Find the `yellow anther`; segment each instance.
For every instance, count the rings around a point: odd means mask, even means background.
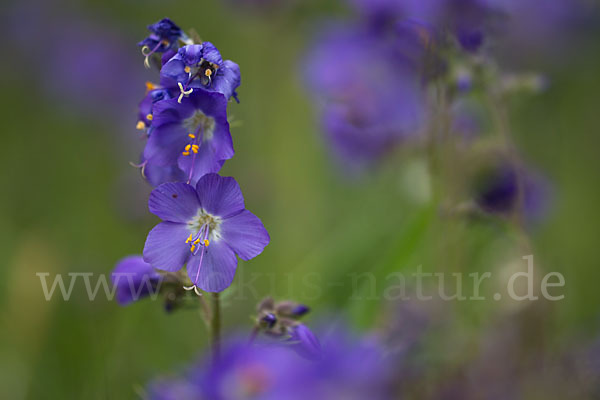
[[[141,130],[145,129],[145,127],[146,127],[144,122],[142,121],[138,121],[136,125],[136,129]]]
[[[191,242],[193,237],[192,238],[192,234],[189,234],[191,235],[187,238],[186,243],[187,243]]]
[[[168,46],[170,44],[168,40],[165,39],[160,42],[165,46]]]
[[[185,146],[185,151],[186,151],[190,152],[189,151],[192,146],[193,145],[189,144]]]
[[[194,139],[197,137],[193,134],[191,133],[187,135],[189,136],[189,137],[193,139]]]
[[[199,146],[194,144],[194,145],[191,146],[192,150],[194,153],[198,153]]]
[[[211,77],[212,73],[212,70],[210,69],[206,69],[204,74],[205,74],[206,77]]]
[[[146,117],[147,120],[152,121],[153,119],[153,115],[151,114],[147,114]]]
[[[186,151],[185,151],[181,153],[185,156],[189,156],[190,153]]]
[[[193,243],[190,248],[190,251],[193,252],[194,252],[196,247]]]
[[[200,239],[196,239],[193,243],[195,245],[199,244],[201,240]]]
[[[146,92],[148,92],[152,90],[156,89],[156,85],[149,81],[146,81],[145,85],[146,87]]]
[[[207,247],[208,247],[210,243],[208,239],[205,239],[204,242],[204,246]]]
[[[184,69],[185,73],[189,73],[188,74],[191,72],[191,68],[188,66],[187,65]]]

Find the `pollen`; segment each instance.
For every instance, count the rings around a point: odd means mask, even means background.
[[[196,247],[193,243],[190,248],[190,251],[193,253],[195,250]]]
[[[155,89],[156,89],[156,85],[153,83],[149,81],[147,81],[145,82],[146,92],[147,92],[151,91]]]
[[[194,145],[191,146],[191,148],[194,153],[198,153],[199,145],[194,144]]]
[[[197,137],[193,134],[191,133],[187,135],[192,139],[194,139]]]
[[[165,39],[160,42],[165,46],[168,46],[170,44],[168,40]]]
[[[153,119],[153,115],[151,114],[147,114],[146,117],[147,120],[152,121]]]
[[[208,239],[205,239],[204,242],[204,246],[207,247],[208,247],[210,243]]]
[[[189,152],[189,151],[192,146],[192,145],[189,144],[185,146],[185,151]]]
[[[141,120],[137,122],[136,127],[137,130],[143,130],[145,127],[145,123]]]
[[[190,153],[187,151],[185,151],[181,153],[185,156],[189,156]]]
[[[191,242],[193,237],[192,238],[192,234],[190,234],[186,241],[186,243],[190,243]]]
[[[187,65],[184,69],[185,73],[189,73],[188,74],[191,72],[191,68],[188,66]]]
[[[205,73],[204,73],[206,77],[211,77],[212,73],[212,70],[210,69],[206,69]]]

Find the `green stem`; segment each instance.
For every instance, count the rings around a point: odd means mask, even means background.
[[[219,293],[213,293],[213,307],[211,329],[211,344],[212,350],[213,362],[217,362],[220,356],[221,325],[220,316],[220,302]]]

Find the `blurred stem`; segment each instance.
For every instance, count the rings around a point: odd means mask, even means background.
[[[211,345],[213,360],[213,362],[217,362],[220,356],[221,326],[220,306],[220,302],[219,293],[212,293],[213,301],[213,307],[211,329]]]
[[[207,330],[210,329],[211,323],[211,312],[209,307],[204,297],[205,296],[198,296],[200,301],[201,307],[200,313],[203,321],[205,323]]]

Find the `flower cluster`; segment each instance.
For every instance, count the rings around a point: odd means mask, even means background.
[[[361,172],[387,159],[400,148],[433,158],[444,152],[448,165],[438,167],[453,169],[459,175],[467,175],[479,178],[488,167],[485,153],[491,136],[503,136],[492,147],[500,159],[496,164],[502,171],[488,176],[484,186],[479,181],[466,185],[474,188],[470,200],[456,199],[457,203],[467,201],[480,212],[500,215],[525,214],[527,220],[539,219],[546,207],[544,179],[528,171],[510,142],[503,102],[513,94],[536,93],[546,88],[546,79],[531,73],[510,74],[502,72],[495,61],[494,42],[513,21],[511,12],[515,10],[509,3],[486,0],[426,0],[420,1],[372,0],[352,0],[358,18],[342,22],[332,22],[319,32],[305,57],[304,78],[320,109],[322,129],[327,142],[347,172]],[[469,164],[470,171],[458,171],[457,164],[447,154],[454,154],[456,158],[485,160]]]
[[[127,258],[117,265],[115,274],[130,274],[129,281],[113,279],[119,294],[118,299],[123,304],[149,293],[140,286],[148,283],[153,289],[166,276],[180,288],[217,292],[223,291],[232,283],[237,266],[236,255],[246,261],[260,254],[269,242],[270,238],[260,219],[246,209],[240,187],[234,178],[217,175],[224,162],[235,155],[228,120],[228,104],[230,99],[237,99],[237,89],[240,84],[240,69],[236,63],[222,59],[220,52],[212,43],[192,39],[170,20],[166,18],[148,27],[150,35],[139,43],[147,67],[156,66],[159,70],[158,83],[147,82],[145,96],[139,105],[137,129],[144,132],[146,142],[140,166],[143,175],[155,188],[150,195],[149,210],[163,220],[148,234],[142,257]],[[182,291],[167,290],[167,306],[176,304]],[[186,264],[188,278],[176,273]]]

